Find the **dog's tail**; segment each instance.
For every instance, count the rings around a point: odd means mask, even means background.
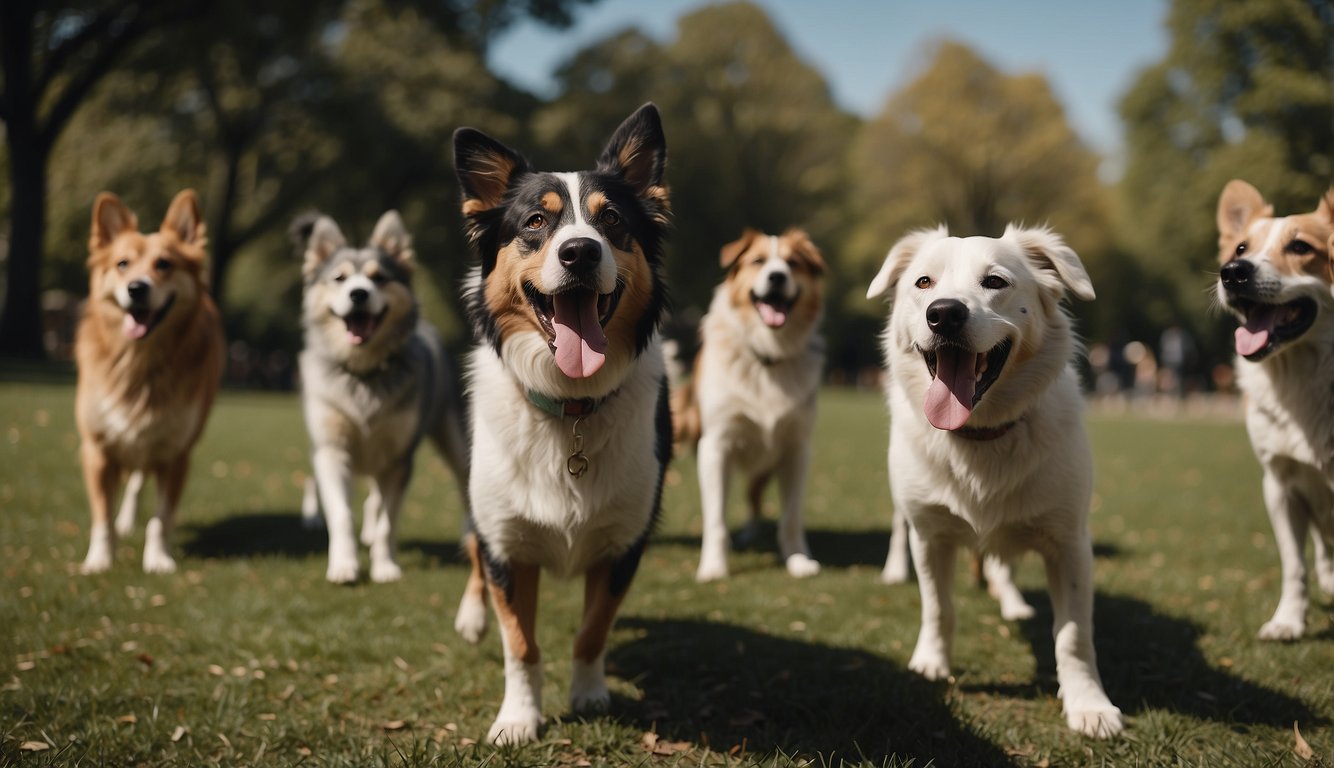
[[[668,340],[663,343],[663,348],[669,385],[671,389],[670,404],[673,432],[673,441],[678,453],[684,448],[695,448],[701,433],[700,420],[694,380],[686,378],[684,365],[679,356],[679,347],[675,341]]]

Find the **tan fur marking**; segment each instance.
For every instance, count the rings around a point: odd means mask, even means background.
[[[615,345],[618,354],[628,356],[633,354],[639,320],[647,310],[653,293],[651,269],[637,243],[631,253],[612,248],[617,267],[618,278],[626,285],[618,306],[605,330],[609,345]]]
[[[543,209],[554,216],[558,216],[563,211],[564,205],[561,197],[556,191],[548,191],[543,196],[541,200],[541,205]]]
[[[510,243],[498,252],[496,266],[485,282],[485,298],[488,309],[495,321],[502,340],[524,332],[543,332],[532,307],[523,291],[523,283],[528,282],[540,287],[540,275],[543,258],[541,253],[523,255],[516,243]]]
[[[464,538],[464,546],[469,558],[470,567],[468,579],[465,588],[465,595],[470,599],[484,602],[486,598],[486,588],[487,584],[484,567],[481,556],[479,542],[475,533],[467,533]]]
[[[605,194],[599,191],[594,191],[586,199],[585,204],[588,218],[592,220],[596,218],[607,204],[608,200]]]
[[[506,648],[511,655],[526,664],[534,664],[540,661],[540,651],[535,636],[535,628],[540,570],[536,565],[512,563],[510,569],[513,600],[507,598],[505,589],[494,583],[490,584],[493,603],[501,631],[505,633]]]

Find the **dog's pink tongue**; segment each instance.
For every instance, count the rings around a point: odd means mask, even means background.
[[[941,430],[954,430],[964,426],[971,413],[975,382],[976,354],[961,349],[950,347],[942,347],[937,354],[936,377],[928,389],[924,406],[925,414],[932,425]]]
[[[571,378],[585,378],[593,375],[604,365],[607,340],[599,321],[597,309],[598,297],[595,291],[584,289],[575,289],[554,295],[555,357],[558,366],[565,375]]]
[[[123,325],[123,333],[127,338],[136,340],[144,337],[148,331],[148,317],[143,320],[136,319],[135,314],[127,312],[124,316]]]
[[[1277,320],[1278,308],[1273,306],[1261,306],[1250,311],[1247,315],[1245,324],[1235,330],[1235,348],[1237,353],[1242,356],[1249,356],[1264,348],[1269,340],[1270,334]]]
[[[787,317],[787,313],[767,303],[761,301],[756,303],[756,307],[764,323],[771,328],[780,328],[786,323]]]

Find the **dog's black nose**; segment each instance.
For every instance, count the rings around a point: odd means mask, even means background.
[[[781,272],[771,272],[768,276],[768,281],[771,286],[782,286],[786,281],[786,275]]]
[[[926,311],[926,317],[928,326],[934,333],[945,336],[952,336],[958,334],[963,328],[969,316],[969,311],[966,305],[955,299],[939,299],[929,304]]]
[[[138,303],[147,299],[151,289],[150,284],[146,281],[141,279],[137,279],[127,284],[127,291],[131,301]]]
[[[574,274],[584,276],[592,272],[598,264],[601,258],[601,247],[598,241],[590,238],[574,238],[563,243],[558,250],[558,257],[561,264]]]
[[[1235,290],[1245,287],[1251,280],[1255,273],[1255,266],[1252,262],[1242,259],[1238,259],[1225,264],[1220,271],[1220,278],[1225,290]]]
[[[364,304],[369,298],[369,291],[363,288],[355,288],[350,291],[348,295],[353,304]]]

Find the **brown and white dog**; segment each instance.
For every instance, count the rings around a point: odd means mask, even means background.
[[[1036,550],[1044,560],[1051,600],[1059,692],[1070,729],[1093,737],[1110,737],[1123,729],[1121,714],[1102,689],[1093,642],[1092,541],[1087,521],[1092,491],[1092,455],[1081,415],[1083,402],[1072,361],[1078,346],[1062,301],[1069,293],[1087,300],[1094,298],[1093,287],[1076,253],[1050,230],[1008,227],[1002,237],[951,237],[943,226],[911,233],[894,245],[867,293],[869,299],[892,292],[892,308],[882,341],[887,367],[886,393],[892,420],[888,462],[895,513],[906,516],[922,602],[922,628],[908,667],[930,679],[949,678],[955,621],[951,595],[957,547],[966,545],[1003,561],[1026,550]]]
[[[177,567],[169,551],[168,540],[189,467],[190,452],[202,432],[220,382],[224,356],[224,338],[218,310],[209,295],[205,230],[194,191],[184,190],[174,198],[158,232],[140,234],[136,215],[112,193],[101,193],[94,204],[89,245],[90,294],[77,332],[75,351],[78,368],[76,418],[81,438],[81,457],[92,517],[90,544],[81,572],[90,574],[108,570],[113,560],[117,529],[124,533],[133,525],[133,511],[113,529],[108,520],[109,509],[126,473],[147,472],[156,477],[159,501],[155,517],[148,523],[143,553],[144,572],[169,573]]]
[[[1238,382],[1246,397],[1246,421],[1253,449],[1263,469],[1263,495],[1280,554],[1282,579],[1281,599],[1271,619],[1260,628],[1260,639],[1293,640],[1303,636],[1308,605],[1305,542],[1308,530],[1314,534],[1317,578],[1326,594],[1334,594],[1334,406],[1334,189],[1328,190],[1311,213],[1277,218],[1256,188],[1239,179],[1227,183],[1217,207],[1220,270],[1216,288],[1218,301],[1242,323],[1234,333]]]
[[[700,326],[701,344],[691,381],[678,389],[673,397],[676,443],[696,443],[703,523],[701,555],[696,577],[700,582],[728,577],[728,539],[725,510],[730,474],[737,469],[747,477],[751,535],[761,515],[762,495],[770,479],[777,475],[781,496],[781,519],[778,531],[779,551],[791,576],[804,577],[819,573],[819,563],[811,557],[803,525],[802,504],[816,413],[816,399],[824,358],[824,343],[817,331],[823,308],[822,278],[827,267],[818,249],[804,231],[794,228],[778,237],[747,228],[740,239],[721,248],[721,266],[727,271]]]
[[[541,724],[542,664],[535,634],[539,573],[543,568],[559,578],[584,576],[584,619],[574,644],[570,700],[573,711],[605,709],[611,701],[604,674],[605,644],[612,622],[636,571],[659,506],[663,476],[671,451],[671,424],[659,329],[665,306],[662,245],[669,208],[665,180],[666,147],[658,110],[649,103],[630,116],[614,133],[593,170],[563,173],[536,172],[520,154],[478,131],[463,127],[454,134],[455,162],[462,190],[465,229],[481,261],[469,277],[464,296],[478,343],[470,357],[469,388],[472,426],[471,533],[465,541],[475,572],[459,608],[455,629],[474,642],[486,628],[485,577],[502,633],[505,670],[505,696],[488,736],[494,743],[535,741]]]

